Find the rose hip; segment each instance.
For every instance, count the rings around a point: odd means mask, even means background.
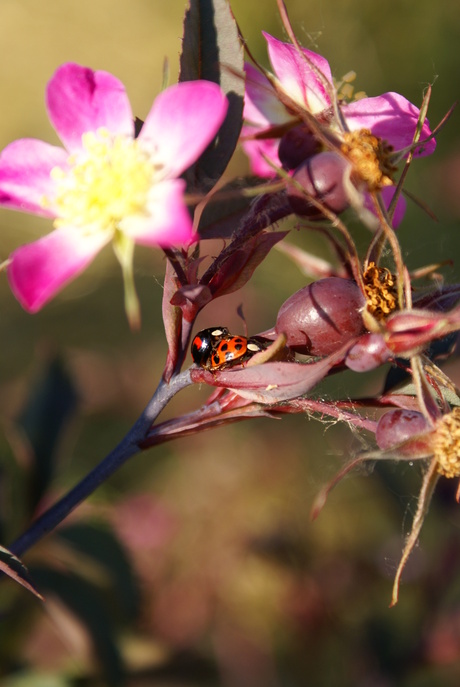
[[[337,214],[348,208],[350,204],[343,181],[345,175],[349,168],[349,164],[344,157],[334,152],[321,152],[306,159],[301,165],[297,167],[292,177],[305,190],[306,194],[293,184],[288,185],[287,194],[292,210],[297,214],[307,216],[311,219],[322,219],[325,215],[307,198],[310,196],[320,203],[326,208]]]
[[[351,280],[333,277],[316,281],[293,294],[281,307],[278,313],[275,329],[277,334],[284,333],[287,337],[287,346],[299,353],[322,356],[328,355],[365,331],[361,313],[365,305],[365,300],[357,284]]]
[[[390,449],[414,437],[428,432],[432,428],[423,414],[417,411],[402,409],[395,409],[387,412],[381,417],[378,423],[375,436],[378,446],[383,450]]]

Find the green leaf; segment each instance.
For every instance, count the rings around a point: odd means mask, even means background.
[[[226,118],[215,141],[207,149],[195,164],[186,172],[185,177],[191,190],[208,191],[220,177],[224,171],[235,149],[241,129],[244,100],[244,52],[237,25],[227,0],[191,0],[185,16],[179,81],[188,81],[203,79],[219,84],[229,100],[229,107]]]
[[[31,512],[33,512],[47,488],[54,473],[56,450],[56,446],[62,431],[76,407],[77,396],[72,382],[59,358],[54,358],[48,365],[32,390],[26,405],[19,417],[17,423],[25,434],[32,450],[33,465],[30,477],[29,497],[28,504]]]
[[[124,615],[131,619],[135,618],[138,612],[140,599],[138,586],[128,556],[117,538],[107,527],[84,524],[75,524],[58,529],[55,533],[55,537],[64,541],[77,551],[91,558],[103,567],[107,572],[115,588],[115,596]]]
[[[33,594],[40,599],[43,600],[43,596],[38,591],[29,572],[23,563],[7,549],[1,546],[0,547],[0,570],[14,580],[24,587]]]

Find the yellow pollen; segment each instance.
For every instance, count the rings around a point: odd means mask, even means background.
[[[449,478],[460,477],[460,407],[455,407],[452,412],[443,416],[437,425],[433,441],[433,453],[436,460],[438,473]]]
[[[82,136],[83,150],[68,158],[69,168],[65,169],[57,167],[52,170],[51,175],[56,184],[56,194],[55,201],[58,217],[55,221],[55,226],[76,226],[88,230],[92,229],[115,231],[124,218],[147,214],[146,206],[149,192],[158,171],[153,164],[149,154],[140,147],[139,141],[123,136],[114,136],[105,129],[100,129],[95,133],[90,131]],[[49,199],[45,199],[44,204],[49,203]]]
[[[351,161],[353,165],[354,171],[367,185],[369,191],[374,191],[381,190],[383,187],[393,185],[393,175],[397,168],[391,162],[391,154],[394,148],[381,139],[373,135],[369,129],[362,129],[360,130],[343,134],[343,142],[341,146],[342,151]]]
[[[376,266],[375,262],[370,262],[363,274],[363,281],[366,294],[367,306],[367,310],[378,320],[382,320],[397,308],[397,295],[396,280],[389,270],[385,268]]]

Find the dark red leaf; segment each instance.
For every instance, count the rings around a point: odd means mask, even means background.
[[[244,98],[244,52],[239,35],[238,28],[227,0],[191,0],[185,16],[182,50],[180,61],[180,81],[203,79],[219,84],[229,100],[229,107],[226,118],[215,141],[185,174],[190,189],[204,191],[209,190],[223,173],[235,149],[241,129]]]

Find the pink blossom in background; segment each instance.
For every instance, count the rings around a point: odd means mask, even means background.
[[[264,33],[275,78],[283,92],[293,101],[323,123],[327,123],[338,134],[341,130],[333,119],[331,94],[334,88],[329,64],[325,58],[307,49],[303,49],[304,59],[295,46],[278,40],[269,34]],[[280,100],[275,90],[266,77],[251,65],[246,65],[247,73],[244,116],[246,121],[242,133],[244,148],[249,158],[252,171],[259,176],[274,176],[276,172],[265,160],[264,156],[277,166],[281,166],[277,153],[279,139],[245,140],[245,138],[296,120],[295,116]],[[418,108],[401,95],[391,92],[375,97],[365,98],[341,105],[341,111],[348,131],[353,132],[362,129],[368,129],[376,136],[384,140],[397,151],[409,146],[412,142],[420,112]],[[436,141],[432,139],[417,151],[415,155],[428,155],[435,151]],[[425,140],[431,133],[429,123],[425,120],[420,138]],[[320,73],[311,68],[309,62],[315,66]]]

